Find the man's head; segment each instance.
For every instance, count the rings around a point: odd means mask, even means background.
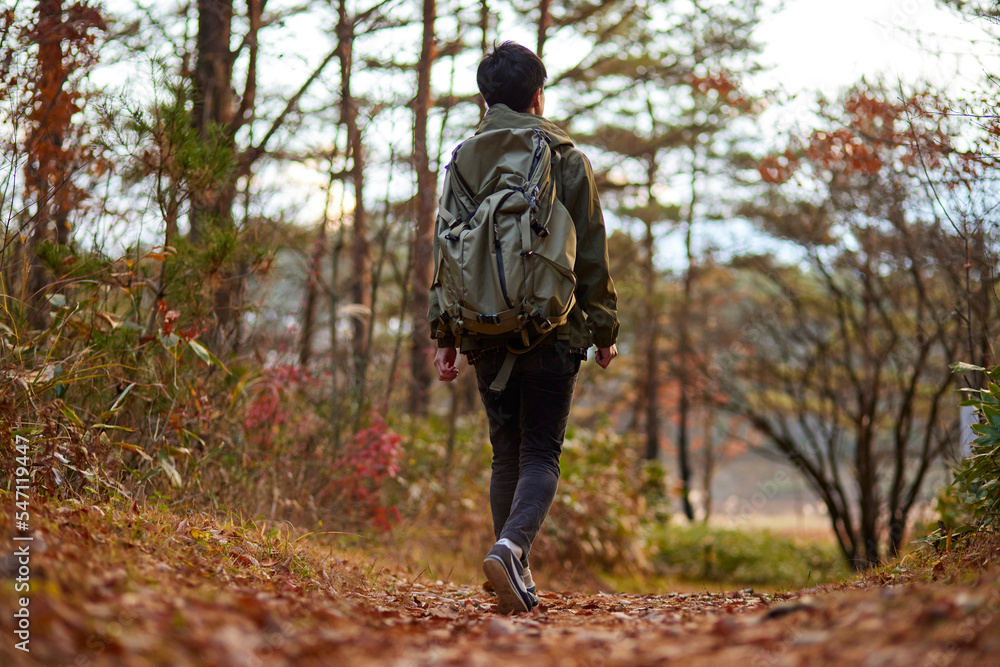
[[[477,83],[480,91],[488,106],[499,103],[505,105],[518,112],[534,111],[540,115],[544,100],[542,91],[547,74],[544,64],[535,53],[521,45],[508,41],[494,47],[492,51],[486,54],[479,65],[477,73]]]

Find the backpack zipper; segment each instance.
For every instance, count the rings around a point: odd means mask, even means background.
[[[493,221],[494,245],[500,285],[503,297],[509,309],[515,308],[509,297],[507,288],[500,241],[499,236],[499,231],[496,216],[506,201],[515,192],[511,190],[501,198],[500,202],[494,210]]]
[[[475,196],[471,188],[460,172],[457,165],[457,156],[460,149],[464,144],[464,142],[456,147],[452,154],[451,162],[445,167],[448,172],[453,174],[457,177],[459,184],[464,191],[466,195],[475,205],[472,210],[468,209],[459,196],[458,202],[467,213],[463,220],[468,220],[472,218],[480,203]]]
[[[508,198],[519,190],[533,211],[535,207],[534,196],[530,200],[524,188],[511,190],[502,197],[494,212],[493,219],[494,244],[501,292],[508,308],[513,310],[514,306],[510,299],[507,288],[498,227],[496,220],[496,216]],[[545,136],[535,128],[534,133],[538,140],[525,184],[525,189],[532,179],[540,161],[542,153],[542,141],[546,141]]]
[[[532,165],[529,170],[525,185],[526,186],[531,181],[540,160],[542,152],[542,141],[545,141],[545,137],[537,128],[534,132],[538,140],[533,157]]]
[[[502,208],[507,199],[518,190],[509,190],[501,199],[494,211],[493,219],[494,247],[501,293],[508,308],[513,310],[514,306],[510,299],[507,287],[496,215]],[[525,185],[530,182],[540,161],[542,153],[542,141],[547,141],[544,135],[537,128],[534,133],[538,139],[538,143],[535,149],[532,162]],[[455,174],[468,193],[471,189],[456,168]],[[530,206],[534,208],[534,201],[527,198],[527,194],[521,189],[522,194],[527,200]]]

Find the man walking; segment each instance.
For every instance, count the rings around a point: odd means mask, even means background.
[[[551,233],[534,218],[540,200],[554,187],[552,204],[572,228],[565,231],[575,288],[555,327],[538,326],[531,340],[523,330],[514,335],[482,333],[504,318],[497,315],[478,316],[482,325],[478,333],[456,328],[453,313],[464,311],[442,304],[441,275],[435,277],[429,315],[438,346],[434,362],[440,380],[451,382],[457,377],[457,344],[475,370],[480,392],[488,417],[492,450],[490,501],[496,542],[484,560],[483,570],[498,594],[498,612],[505,615],[527,612],[539,603],[528,565],[529,550],[555,497],[560,470],[559,461],[578,371],[592,344],[597,346],[596,363],[606,369],[617,354],[617,297],[610,274],[604,222],[591,164],[561,129],[544,118],[546,69],[535,53],[520,45],[506,41],[487,54],[478,66],[477,84],[489,108],[476,133],[528,130],[542,138],[551,151],[551,171],[546,182],[529,194],[527,186],[511,187],[525,197],[524,237],[528,240],[527,221],[542,240]],[[459,228],[475,214],[462,208],[477,208],[503,182],[514,158],[501,152],[487,156],[471,153],[477,165],[462,175],[454,157],[448,176],[459,180],[467,198],[464,203],[445,189],[439,211],[434,257],[441,257],[441,244],[458,239],[450,230]],[[495,280],[470,281],[484,290],[498,283],[507,296],[507,286],[494,225],[497,261]],[[490,211],[504,211],[505,198]],[[477,181],[469,174],[486,174]],[[562,238],[555,229],[552,238]]]

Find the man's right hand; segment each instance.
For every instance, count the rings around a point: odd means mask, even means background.
[[[438,348],[434,360],[434,366],[437,371],[439,380],[446,382],[450,382],[457,378],[458,370],[455,364],[457,357],[457,349],[454,347],[446,347],[442,348]]]

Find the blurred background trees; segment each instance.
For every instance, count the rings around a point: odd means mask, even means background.
[[[761,2],[504,2],[490,1],[285,3],[269,0],[94,4],[20,1],[0,15],[1,217],[4,228],[0,275],[0,439],[29,435],[37,445],[40,481],[52,493],[95,491],[139,498],[173,497],[354,530],[454,520],[485,487],[485,430],[471,369],[452,387],[435,382],[425,316],[432,270],[430,236],[442,166],[486,110],[474,86],[475,64],[516,15],[520,39],[546,57],[548,112],[592,159],[601,187],[622,320],[621,357],[607,374],[583,369],[550,546],[553,561],[645,562],[637,546],[641,525],[664,522],[674,509],[691,520],[722,514],[713,479],[726,460],[747,450],[788,463],[821,502],[842,555],[858,569],[899,553],[941,462],[955,455],[960,436],[956,388],[984,385],[985,371],[967,370],[960,382],[947,368],[954,360],[994,366],[997,243],[994,159],[998,130],[990,80],[976,94],[864,81],[802,114],[788,135],[770,126],[782,96],[752,83],[761,69]],[[956,12],[988,13],[986,5],[949,2]]]
[[[957,440],[954,385],[948,361],[973,352],[963,345],[964,333],[979,324],[964,323],[956,306],[969,300],[964,267],[968,255],[960,234],[938,215],[928,183],[940,183],[952,169],[978,168],[979,156],[958,151],[952,142],[958,131],[944,115],[926,112],[934,102],[923,92],[893,103],[886,90],[873,86],[848,92],[840,104],[825,111],[831,126],[816,130],[800,144],[784,152],[775,172],[762,171],[763,177],[777,186],[766,198],[744,205],[744,213],[759,219],[763,228],[794,242],[803,255],[794,265],[778,265],[769,257],[741,257],[738,265],[763,282],[756,295],[769,295],[766,317],[755,312],[755,335],[741,360],[719,376],[729,407],[750,420],[774,448],[794,464],[825,503],[841,548],[851,562],[877,563],[885,553],[898,554],[908,520],[929,469]]]

